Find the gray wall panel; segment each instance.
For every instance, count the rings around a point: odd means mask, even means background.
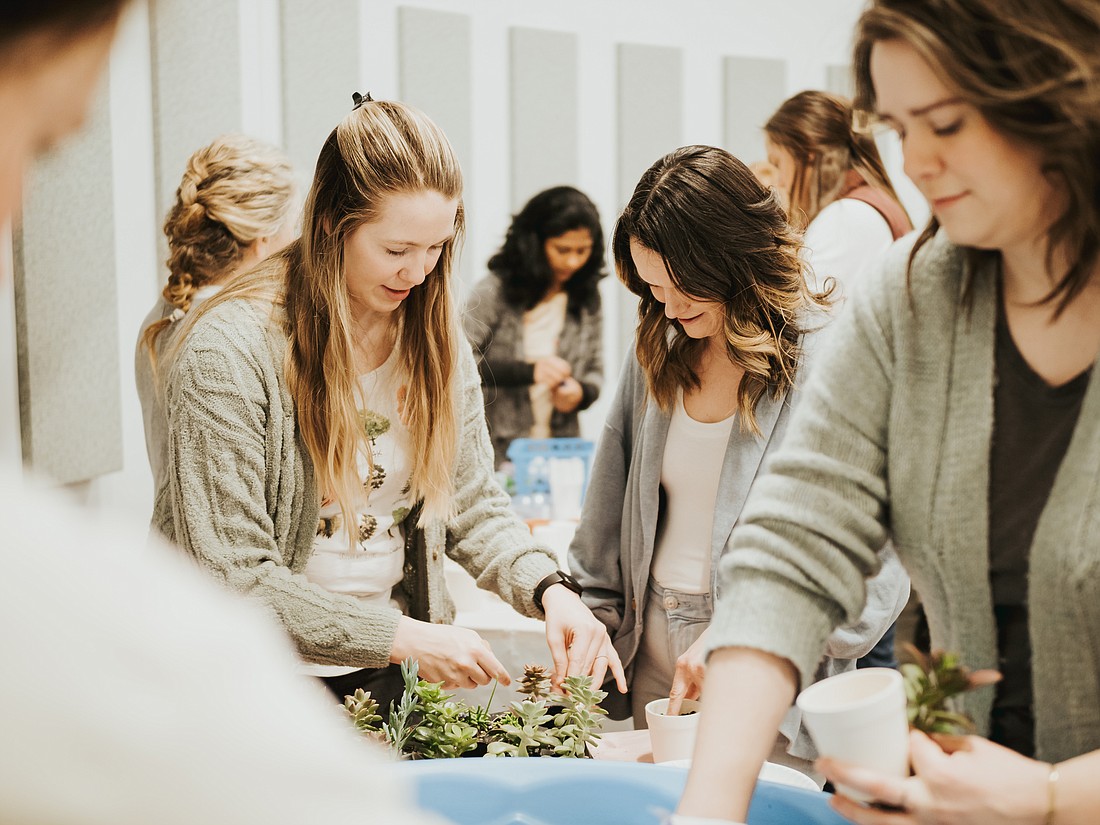
[[[531,196],[548,187],[563,184],[576,185],[578,180],[578,73],[577,38],[576,34],[524,28],[512,28],[510,41],[511,75],[510,79],[512,171],[511,197],[513,210],[517,211]]]
[[[157,176],[157,205],[161,218],[170,208],[188,157],[219,134],[242,130],[241,47],[239,2],[220,0],[153,0],[150,5],[150,32],[153,61],[154,131]],[[160,252],[167,252],[163,237],[160,241]]]
[[[683,59],[681,49],[633,44],[619,44],[617,56],[618,108],[617,112],[618,198],[620,208],[627,203],[640,177],[657,159],[683,144]],[[637,322],[637,301],[626,291],[618,303],[619,329],[631,331],[630,338]]]
[[[724,85],[724,147],[747,164],[765,158],[764,140],[762,126],[786,97],[786,64],[783,60],[737,57],[726,57],[723,61]]]
[[[400,98],[423,111],[444,130],[456,153],[464,174],[465,202],[471,202],[476,171],[473,167],[472,78],[472,24],[469,15],[401,6],[399,10],[399,72]],[[461,255],[457,268],[464,277],[470,268],[469,256]]]
[[[15,283],[20,415],[23,458],[36,471],[63,483],[87,480],[123,467],[113,188],[110,124],[104,83],[85,131],[38,164],[25,193],[21,227],[14,232]]]
[[[328,0],[321,4],[311,0],[280,0],[282,64],[284,146],[305,188],[310,183],[321,145],[331,130],[352,108],[351,92],[358,91],[365,93],[372,90],[359,77],[360,57],[363,47],[359,35],[360,0]],[[374,90],[375,96],[381,97],[378,90]]]
[[[683,140],[683,57],[680,49],[636,44],[618,44],[618,187],[620,206],[628,201],[641,174],[658,158],[681,145]]]
[[[827,65],[826,70],[826,90],[843,96],[850,97],[854,96],[854,85],[851,65]]]

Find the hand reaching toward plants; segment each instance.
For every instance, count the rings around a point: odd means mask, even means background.
[[[600,687],[610,669],[620,690],[625,693],[627,688],[623,666],[604,625],[592,613],[576,593],[562,586],[550,586],[542,596],[542,604],[545,612],[547,641],[554,663],[553,685],[558,688],[566,676],[593,676],[593,686]]]
[[[503,665],[496,659],[488,643],[472,630],[451,625],[431,624],[403,616],[399,619],[390,658],[390,662],[399,663],[408,658],[418,660],[420,676],[429,682],[442,682],[445,688],[470,688],[490,683],[494,678],[507,687],[511,680]]]
[[[697,699],[701,696],[706,663],[705,661],[707,628],[699,637],[676,661],[675,671],[669,695],[668,715],[679,715],[683,699]]]

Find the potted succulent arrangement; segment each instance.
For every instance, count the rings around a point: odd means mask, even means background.
[[[490,713],[488,707],[470,706],[442,690],[442,683],[432,683],[419,678],[417,662],[407,659],[400,666],[405,685],[401,699],[390,707],[387,719],[383,719],[370,693],[360,690],[345,698],[344,706],[356,727],[366,735],[386,743],[404,758],[452,758],[464,756],[507,757],[547,756],[588,757],[588,746],[598,741],[605,710],[598,706],[607,693],[591,688],[592,677],[566,677],[562,692],[552,691],[547,670],[534,664],[526,666],[519,692],[524,696],[502,712]]]

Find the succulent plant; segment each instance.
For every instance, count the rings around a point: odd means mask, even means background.
[[[370,694],[361,690],[345,698],[344,706],[358,729],[368,736],[382,737],[402,755],[415,758],[455,758],[474,751],[484,744],[487,756],[541,756],[586,757],[588,746],[598,741],[605,711],[598,706],[607,693],[592,688],[592,677],[566,677],[562,693],[551,692],[549,677],[545,668],[532,665],[526,667],[520,691],[524,698],[502,713],[490,714],[488,707],[468,706],[443,690],[442,684],[419,679],[417,662],[407,659],[400,665],[405,687],[400,701],[389,709],[389,721],[383,721]]]
[[[377,702],[372,697],[370,692],[357,688],[353,695],[345,696],[344,706],[358,730],[366,732],[374,732],[379,731],[382,718],[377,712],[379,707]]]
[[[926,655],[911,645],[907,645],[906,650],[913,662],[902,664],[900,669],[904,678],[910,726],[929,734],[954,735],[973,733],[975,729],[974,722],[961,708],[956,698],[971,690],[994,684],[1002,678],[997,670],[985,669],[972,672],[960,663],[957,653],[938,651]]]
[[[533,701],[549,696],[551,692],[551,683],[550,676],[545,667],[530,664],[525,666],[524,673],[517,691]]]

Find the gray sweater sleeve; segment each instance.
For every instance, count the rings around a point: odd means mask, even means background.
[[[632,454],[633,423],[641,377],[637,362],[632,353],[628,358],[597,445],[580,521],[569,550],[570,570],[584,588],[583,601],[614,635],[623,620],[625,592],[621,562],[623,508],[627,498],[627,482]]]
[[[273,460],[267,455],[266,418],[271,409],[269,393],[278,393],[278,384],[270,358],[263,358],[263,327],[246,334],[214,324],[197,326],[173,365],[167,387],[172,538],[231,588],[261,601],[280,619],[304,659],[317,663],[376,668],[387,664],[400,612],[392,608],[366,606],[349,597],[330,593],[290,570],[279,549],[267,504],[268,464]]]
[[[896,247],[885,269],[852,298],[832,326],[791,421],[790,430],[766,473],[756,481],[719,569],[721,597],[711,625],[710,649],[739,645],[763,650],[790,660],[799,670],[803,687],[812,681],[828,638],[837,625],[858,623],[865,600],[865,579],[880,570],[878,551],[887,539],[887,506],[886,459],[888,424],[894,376],[893,323],[896,302],[904,304],[906,247]]]

